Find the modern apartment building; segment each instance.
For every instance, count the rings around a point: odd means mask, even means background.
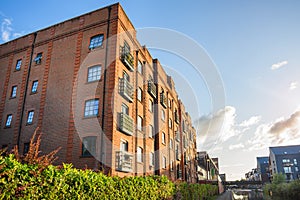
[[[197,152],[197,175],[198,181],[221,181],[221,179],[219,176],[219,167],[218,158],[211,158],[206,151],[200,151],[202,152]]]
[[[290,146],[285,146],[269,147],[269,164],[270,174],[271,178],[272,178],[274,174],[281,173],[285,175],[287,181],[298,179],[300,178],[300,174],[299,170],[300,164],[299,166],[300,158],[300,145],[292,145]]]
[[[269,157],[258,157],[256,158],[257,162],[257,171],[259,178],[259,180],[263,182],[264,183],[266,183],[270,181],[269,164]]]
[[[168,76],[157,59],[153,59],[145,46],[141,46],[137,40],[135,29],[120,5],[117,3],[35,32],[1,45],[0,52],[0,145],[4,148],[12,149],[16,144],[19,148],[20,153],[24,154],[28,151],[30,138],[36,129],[42,134],[41,152],[47,153],[61,146],[56,164],[71,163],[78,168],[102,169],[106,174],[122,176],[147,175],[153,174],[166,175],[173,180],[185,180],[189,182],[197,182],[196,165],[196,132],[192,125],[192,121],[178,97],[172,77]]]

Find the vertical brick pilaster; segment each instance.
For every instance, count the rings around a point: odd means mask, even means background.
[[[17,112],[14,128],[14,144],[15,146],[18,142],[19,127],[21,122],[22,108],[24,101],[24,97],[26,90],[26,81],[27,79],[29,66],[31,61],[30,58],[31,52],[31,48],[30,46],[27,50],[26,55],[26,59],[25,63],[24,70],[22,77],[20,92],[20,96],[18,101]]]
[[[79,32],[77,36],[77,41],[76,45],[75,58],[74,68],[73,77],[73,84],[72,101],[70,106],[69,121],[68,135],[67,144],[66,158],[66,162],[72,162],[72,155],[73,143],[74,135],[76,131],[75,128],[74,119],[73,115],[74,115],[72,106],[75,104],[76,104],[76,95],[77,91],[76,87],[77,83],[76,82],[79,69],[81,61],[81,53],[83,36],[83,32]],[[80,21],[80,26],[83,26],[84,22],[84,18],[83,17]]]
[[[2,94],[2,96],[0,104],[0,122],[2,122],[3,117],[3,113],[5,105],[5,101],[7,96],[8,88],[10,77],[13,61],[14,56],[12,53],[9,58],[9,61],[7,69],[5,78],[4,87]],[[15,49],[16,45],[16,41],[14,42],[13,43],[12,48]],[[3,123],[0,123],[0,128],[2,124]]]
[[[38,121],[38,123],[37,127],[41,128],[38,130],[42,130],[42,124],[44,112],[46,98],[47,88],[49,73],[51,62],[51,57],[53,46],[53,41],[50,41],[48,44],[47,54],[46,58],[46,62],[44,70],[42,87],[41,91],[40,106]],[[51,37],[54,36],[55,32],[55,27],[52,27],[50,31],[51,31]]]

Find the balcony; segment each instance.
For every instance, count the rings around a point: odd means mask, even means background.
[[[152,80],[149,80],[148,83],[148,93],[154,98],[156,98],[156,86]]]
[[[119,122],[118,126],[120,131],[121,131],[128,135],[133,135],[133,119],[128,115],[123,113],[119,113]]]
[[[121,58],[121,60],[126,67],[131,71],[134,71],[134,58],[131,54],[130,52],[126,51],[124,47],[122,47]]]
[[[116,151],[116,170],[118,171],[127,172],[131,172],[134,170],[132,169],[133,163],[133,155],[127,152],[123,151]]]
[[[164,92],[160,93],[160,101],[161,105],[165,108],[167,108],[167,98]]]
[[[120,91],[121,95],[125,97],[127,99],[129,100],[127,101],[133,102],[133,86],[130,84],[131,83],[124,78],[121,78],[119,83],[120,85]]]

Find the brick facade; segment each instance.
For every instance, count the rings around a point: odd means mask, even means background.
[[[66,21],[6,43],[0,46],[0,73],[4,75],[0,77],[0,145],[11,150],[14,145],[18,145],[21,153],[25,150],[34,130],[38,127],[42,137],[41,152],[46,153],[61,146],[56,164],[60,164],[64,162],[71,163],[78,168],[100,169],[108,174],[121,176],[163,174],[174,180],[196,181],[195,157],[196,153],[196,132],[192,126],[191,119],[185,111],[183,104],[178,98],[172,78],[166,74],[163,68],[157,59],[153,59],[145,46],[141,46],[136,38],[136,32],[132,24],[119,4],[115,4]],[[12,86],[17,86],[17,97],[11,98]],[[7,115],[12,115],[12,121],[10,126],[6,126]],[[16,64],[21,58],[22,62],[20,70],[16,70]],[[33,93],[33,87],[37,80],[37,91]],[[32,121],[28,118],[33,110]],[[189,143],[184,145],[184,140]]]

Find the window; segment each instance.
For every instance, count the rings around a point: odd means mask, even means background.
[[[282,162],[285,163],[289,163],[290,161],[290,159],[283,159]]]
[[[17,94],[17,86],[13,86],[12,89],[11,94],[11,98],[15,98]]]
[[[122,103],[121,110],[122,113],[128,115],[129,115],[129,108],[126,104]]]
[[[8,114],[10,115],[7,115],[6,124],[5,122],[5,127],[11,127],[12,118],[12,114]]]
[[[28,114],[27,118],[27,122],[28,126],[30,124],[32,124],[34,115],[34,111],[29,111]]]
[[[24,143],[23,154],[24,155],[26,155],[28,152],[29,151],[30,143]]]
[[[166,142],[165,134],[166,133],[162,132],[162,143],[165,144]]]
[[[172,128],[172,119],[169,119],[169,128]]]
[[[120,151],[127,152],[128,152],[128,141],[122,140],[120,144]]]
[[[164,122],[165,120],[165,111],[163,110],[161,110],[161,118]]]
[[[32,93],[36,93],[37,92],[38,84],[38,80],[36,80],[32,82],[31,94]]]
[[[96,137],[94,136],[88,136],[90,137],[85,137],[83,138],[82,147],[82,156],[90,156],[95,155],[96,151]]]
[[[173,149],[173,139],[170,139],[170,143],[169,146],[170,144],[170,149]]]
[[[149,164],[150,166],[154,166],[154,153],[152,152],[150,152],[149,157]]]
[[[142,127],[143,119],[141,116],[138,116],[137,121],[137,129],[140,131],[142,131]]]
[[[167,167],[167,159],[164,155],[163,157],[163,168],[166,169]]]
[[[149,125],[149,137],[152,138],[154,137],[154,127],[151,125]]]
[[[130,53],[130,48],[129,44],[125,41],[124,42],[124,53],[126,54]]]
[[[90,42],[89,49],[93,49],[99,47],[101,47],[103,43],[103,38],[104,38],[103,34],[98,34],[100,35],[93,36],[90,40]]]
[[[130,77],[126,71],[123,71],[123,78],[129,82],[130,82]]]
[[[170,171],[173,171],[174,170],[174,166],[172,165],[174,165],[174,161],[172,160],[170,163]]]
[[[99,101],[98,99],[90,99],[92,100],[87,100],[85,103],[84,117],[91,117],[96,116],[98,115],[98,111]]]
[[[297,159],[294,159],[294,164],[297,165]]]
[[[15,67],[15,70],[18,71],[21,69],[22,59],[19,59],[19,61],[18,59]]]
[[[171,99],[168,99],[168,107],[171,108],[172,108],[172,103]]]
[[[36,64],[41,64],[42,58],[42,53],[38,53],[35,59],[34,60]]]
[[[149,111],[152,112],[153,112],[153,107],[154,105],[152,100],[150,98],[149,100]]]
[[[138,86],[137,93],[137,98],[141,103],[142,99],[142,89],[139,87]]]
[[[295,171],[298,172],[299,170],[297,166],[295,166]]]
[[[92,82],[95,81],[100,80],[101,74],[101,66],[99,65],[95,66],[93,66],[88,68],[88,82]]]
[[[284,173],[291,173],[291,167],[283,167],[284,171]]]
[[[143,72],[143,66],[141,61],[138,61],[138,64],[137,69],[140,74],[144,73]]]
[[[140,147],[138,147],[137,150],[137,162],[143,162],[143,149]]]

